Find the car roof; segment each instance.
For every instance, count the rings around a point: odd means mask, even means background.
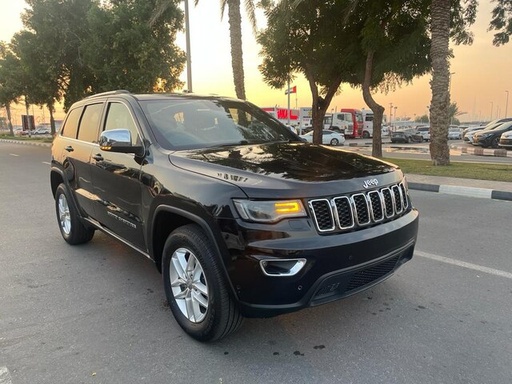
[[[132,93],[126,90],[115,90],[94,94],[86,97],[82,100],[89,100],[103,97],[120,96],[132,97],[138,100],[147,100],[182,99],[193,99],[202,100],[206,99],[215,100],[227,100],[243,102],[245,101],[224,96],[209,94],[211,95],[206,95],[191,93],[179,93],[175,92],[167,93],[149,93],[145,94],[139,93]]]

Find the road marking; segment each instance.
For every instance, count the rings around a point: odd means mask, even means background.
[[[9,370],[6,368],[8,367],[0,367],[0,384],[12,384],[11,376]]]
[[[51,163],[46,161],[43,161],[42,163],[47,165],[51,165]]]
[[[11,153],[10,155],[12,156],[19,157],[19,155]]]
[[[465,262],[449,258],[421,251],[415,251],[415,255],[434,260],[461,267],[470,269],[481,272],[490,274],[496,276],[504,277],[512,280],[512,273],[504,271],[486,267],[475,264]]]

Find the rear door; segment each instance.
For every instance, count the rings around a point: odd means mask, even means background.
[[[85,216],[95,217],[95,200],[90,165],[91,155],[94,147],[98,147],[95,141],[98,135],[99,123],[101,116],[103,107],[103,103],[95,103],[88,105],[79,107],[72,110],[68,113],[66,120],[60,134],[66,142],[63,147],[61,155],[61,161],[64,167],[67,179],[70,187],[73,191],[78,204],[79,208]]]

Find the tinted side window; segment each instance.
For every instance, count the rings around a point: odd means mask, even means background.
[[[103,107],[103,104],[94,104],[86,106],[80,124],[78,135],[78,139],[83,141],[90,142],[97,142],[99,126],[99,124]]]
[[[61,135],[71,138],[76,138],[77,134],[79,121],[82,114],[83,108],[77,108],[70,111],[67,116],[66,120],[62,128]]]
[[[138,132],[135,123],[129,110],[124,104],[118,103],[112,102],[114,103],[109,103],[108,108],[105,126],[105,131],[109,130],[118,129],[127,129],[131,132],[132,144],[136,145],[140,142]]]

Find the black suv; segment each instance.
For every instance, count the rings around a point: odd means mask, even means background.
[[[132,94],[126,91],[113,91],[89,97],[73,105],[52,145],[51,185],[59,227],[63,237],[69,244],[80,244],[91,240],[96,229],[105,232],[152,259],[161,272],[169,305],[179,325],[191,336],[201,341],[218,339],[237,329],[244,317],[264,317],[273,316],[333,301],[370,287],[390,276],[397,268],[412,258],[418,230],[418,212],[412,207],[403,173],[393,164],[340,149],[306,143],[270,115],[250,103],[234,99],[186,94]]]

